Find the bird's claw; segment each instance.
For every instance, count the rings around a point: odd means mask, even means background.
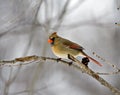
[[[57,61],[58,63],[61,59],[62,58],[57,58]]]
[[[68,55],[68,59],[69,59],[73,61],[75,61],[73,56],[69,54]]]
[[[67,64],[70,66],[74,63],[72,61]]]
[[[70,54],[68,54],[68,59],[71,59]]]

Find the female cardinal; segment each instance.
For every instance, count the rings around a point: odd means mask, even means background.
[[[68,59],[68,56],[69,54],[75,57],[80,56],[86,57],[91,60],[95,63],[99,65],[100,66],[102,66],[102,64],[101,64],[97,61],[89,56],[84,52],[83,53],[84,48],[77,44],[73,42],[63,38],[59,36],[58,36],[56,32],[53,33],[49,36],[48,43],[50,43],[52,48],[53,53],[57,56],[57,57],[62,58]]]

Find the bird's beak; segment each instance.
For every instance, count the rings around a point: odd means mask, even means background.
[[[48,39],[48,43],[52,43],[53,41],[54,40]]]

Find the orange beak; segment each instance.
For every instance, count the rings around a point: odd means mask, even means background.
[[[48,39],[48,43],[52,43],[53,41],[54,40]]]

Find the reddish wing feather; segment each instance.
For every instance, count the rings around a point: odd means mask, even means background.
[[[66,39],[63,40],[66,40],[63,44],[72,49],[79,50],[83,50],[84,48],[77,44]]]
[[[70,48],[78,50],[83,50],[83,47],[80,46],[76,44],[73,44],[69,46]]]

